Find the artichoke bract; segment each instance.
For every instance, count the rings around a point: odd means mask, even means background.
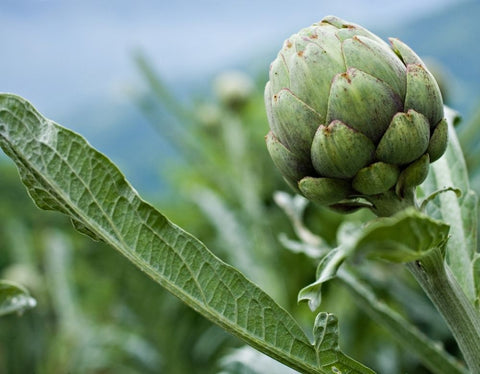
[[[367,206],[380,216],[389,215],[414,202],[414,188],[426,179],[430,163],[441,157],[447,146],[448,127],[444,115],[442,97],[437,83],[420,58],[406,45],[399,40],[391,38],[390,45],[361,26],[330,16],[288,38],[271,66],[265,90],[265,100],[270,129],[266,139],[268,150],[274,162],[290,186],[310,200],[339,210],[348,211]]]

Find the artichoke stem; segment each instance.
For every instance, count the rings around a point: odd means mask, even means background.
[[[480,357],[478,353],[480,350],[480,315],[473,305],[467,298],[448,267],[445,262],[440,248],[435,248],[419,260],[414,262],[408,263],[407,267],[410,271],[434,304],[445,320],[457,342],[471,373],[480,373]]]
[[[381,194],[368,196],[365,196],[365,199],[372,203],[371,211],[379,217],[386,217],[391,216],[400,211],[412,206],[416,207],[414,195],[409,193],[404,195],[403,197],[399,197],[394,190],[390,190]]]

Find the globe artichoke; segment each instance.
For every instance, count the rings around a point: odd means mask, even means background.
[[[397,39],[390,39],[391,46],[364,28],[335,17],[330,16],[288,38],[270,67],[269,80],[265,89],[265,102],[271,131],[265,136],[269,153],[289,185],[309,199],[320,204],[347,211],[367,206],[378,215],[390,215],[408,205],[414,204],[414,189],[426,178],[430,163],[438,159],[446,149],[448,128],[443,111],[443,102],[437,83],[420,58],[406,45]]]

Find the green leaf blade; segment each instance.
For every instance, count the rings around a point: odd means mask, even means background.
[[[56,124],[40,115],[28,102],[17,96],[2,94],[0,98],[0,146],[16,163],[23,181],[36,204],[43,209],[56,210],[70,216],[82,233],[104,241],[114,247],[143,271],[198,312],[261,351],[304,373],[323,373],[317,365],[315,350],[295,320],[266,294],[236,270],[216,257],[198,240],[178,227],[140,198],[121,173],[109,159],[95,150],[79,135]]]
[[[382,217],[368,224],[355,246],[355,251],[363,251],[371,257],[383,259],[394,262],[405,263],[418,260],[432,249],[437,248],[443,248],[448,238],[449,226],[443,222],[434,219],[418,211],[414,208],[408,208],[390,217]]]
[[[298,297],[298,302],[307,301],[311,311],[314,311],[318,309],[321,303],[321,291],[323,283],[324,283],[336,277],[336,273],[348,255],[348,250],[343,246],[339,246],[339,247],[332,249],[320,262],[317,269],[316,281],[300,290]]]
[[[324,312],[320,312],[316,318],[313,331],[315,343],[319,365],[330,373],[343,374],[375,374],[372,370],[353,360],[344,354],[340,349],[338,341],[338,320],[336,316],[332,314]]]
[[[433,201],[427,204],[426,210],[429,215],[446,223],[450,226],[450,237],[446,246],[446,262],[472,304],[478,296],[479,285],[474,273],[474,260],[476,255],[477,241],[477,196],[470,188],[466,164],[453,124],[456,119],[455,113],[447,107],[445,111],[449,127],[449,140],[446,152],[440,159],[432,163],[428,177],[421,187],[426,197],[436,191],[450,187],[458,188],[462,191],[462,195],[459,199],[454,192],[447,192],[439,194]]]

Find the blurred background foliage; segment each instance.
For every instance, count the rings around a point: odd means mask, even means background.
[[[0,159],[0,279],[7,279],[25,285],[37,301],[37,306],[21,315],[13,314],[0,318],[0,373],[239,373],[291,373],[243,346],[241,342],[205,320],[162,289],[117,253],[76,233],[63,216],[36,210],[21,184],[17,173],[8,161]],[[238,268],[294,315],[307,332],[311,332],[314,316],[305,305],[296,303],[298,291],[314,279],[316,264],[305,256],[285,249],[278,238],[281,233],[292,241],[297,239],[290,220],[273,199],[274,191],[290,191],[273,166],[263,142],[268,128],[263,106],[263,88],[267,78],[267,67],[275,48],[262,57],[264,64],[243,61],[246,68],[220,72],[205,86],[180,94],[165,82],[146,53],[138,52],[133,58],[139,74],[138,88],[130,93],[132,108],[146,118],[158,134],[158,143],[163,147],[162,157],[156,160],[163,191],[147,196],[167,217],[199,238],[222,259]],[[480,193],[480,137],[479,54],[466,51],[476,43],[476,36],[465,32],[476,28],[468,23],[480,13],[478,2],[468,2],[441,14],[423,19],[390,35],[423,35],[411,46],[429,55],[427,61],[442,84],[447,103],[461,110],[464,118],[458,129],[469,167],[473,188]],[[429,373],[413,354],[395,342],[387,331],[370,319],[341,284],[334,281],[326,285],[321,309],[338,314],[340,324],[340,342],[346,352],[383,373]],[[375,289],[378,296],[457,356],[457,349],[443,323],[403,267],[382,263],[356,263],[358,275]],[[343,221],[368,219],[366,212],[345,216],[309,204],[304,217],[306,227],[331,244],[335,244],[337,228]],[[140,156],[151,152],[131,128],[129,134],[119,130],[117,151],[121,152],[122,142],[137,141]],[[444,36],[452,30],[458,30],[455,39]],[[469,56],[470,61],[459,61],[458,54]],[[126,118],[117,113],[119,124]],[[469,69],[459,67],[468,62]]]

